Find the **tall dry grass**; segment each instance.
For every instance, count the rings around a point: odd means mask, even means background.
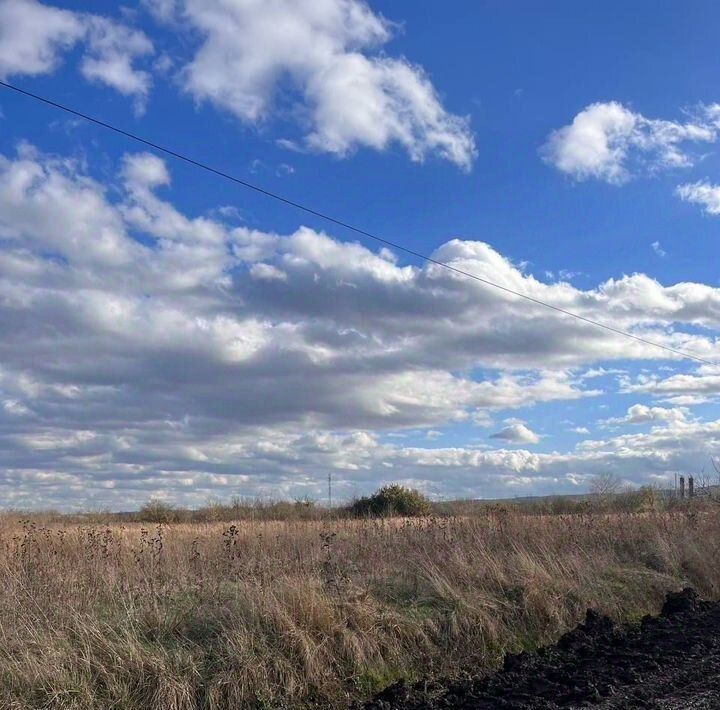
[[[689,583],[713,597],[720,582],[720,513],[709,509],[617,514],[532,515],[487,508],[473,517],[364,521],[342,520],[174,524],[170,525],[60,523],[6,516],[0,522],[0,708],[142,709],[340,707],[398,678],[452,672],[462,667],[489,670],[505,653],[550,641],[580,619],[588,605],[626,620],[656,609],[666,591]]]

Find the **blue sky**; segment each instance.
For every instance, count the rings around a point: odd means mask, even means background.
[[[594,329],[382,248],[378,245],[3,89],[0,102],[0,369],[0,491],[6,505],[125,508],[156,494],[189,506],[235,494],[321,498],[328,470],[346,498],[396,479],[440,497],[492,497],[586,490],[592,475],[612,470],[629,485],[667,483],[677,471],[698,472],[718,450],[720,371]],[[457,2],[450,4],[331,1],[182,0],[128,4],[0,0],[0,78],[96,116],[398,243],[542,300],[715,362],[720,360],[717,224],[720,217],[720,99],[716,87],[715,4],[618,4]]]

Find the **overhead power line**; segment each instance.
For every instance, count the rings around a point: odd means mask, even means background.
[[[489,280],[431,257],[395,242],[388,240],[342,220],[266,189],[178,152],[68,106],[0,80],[0,86],[77,117],[196,167],[287,205],[417,258],[538,305],[604,330],[697,362],[719,368],[720,364],[694,354],[665,345],[554,305]]]

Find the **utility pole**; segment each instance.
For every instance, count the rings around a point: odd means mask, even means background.
[[[328,474],[328,507],[332,509],[332,474],[330,471]]]

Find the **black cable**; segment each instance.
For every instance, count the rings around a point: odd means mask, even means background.
[[[72,108],[0,80],[0,86],[41,102],[128,138],[175,158],[295,208],[415,257],[503,291],[544,307],[602,329],[698,362],[720,368],[720,364],[690,353],[646,339],[628,332],[553,305],[493,282],[376,235],[336,218],[265,189],[163,146]]]

